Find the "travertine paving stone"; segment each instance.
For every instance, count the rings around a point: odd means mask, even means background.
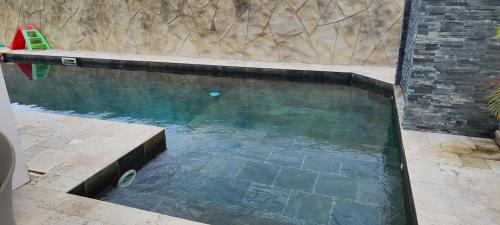
[[[158,225],[194,225],[199,223],[182,219],[159,214],[79,196],[68,194],[69,191],[127,153],[156,135],[163,132],[162,128],[140,125],[65,116],[26,110],[14,107],[16,120],[21,138],[22,145],[26,153],[28,170],[45,174],[38,176],[33,176],[31,182],[16,190],[13,199],[15,219],[21,225],[120,225],[141,225],[145,224]]]
[[[464,136],[441,134],[402,129],[401,133],[409,178],[414,200],[416,213],[419,224],[423,225],[434,224],[445,225],[500,224],[500,182],[498,178],[500,161],[467,157],[470,151],[474,152],[478,151],[477,140]],[[395,93],[399,116],[402,117],[402,100],[400,87],[395,87]]]

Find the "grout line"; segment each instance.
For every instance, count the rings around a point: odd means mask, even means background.
[[[312,193],[316,193],[315,191],[316,185],[317,187],[317,183],[319,176],[319,172],[317,172],[317,174],[313,187]]]
[[[286,201],[283,209],[281,213],[281,216],[284,216],[285,211],[288,205],[289,201],[291,197],[291,195],[293,191],[290,191],[290,192]]]
[[[334,197],[334,201],[332,203],[332,207],[329,214],[330,215],[329,218],[328,225],[329,223],[330,225],[333,218],[333,214],[332,216],[334,208],[336,203],[336,199]]]
[[[233,179],[236,179],[241,172],[243,168],[245,165],[242,165],[234,176]]]
[[[273,187],[274,187],[274,184],[277,178],[280,174],[282,170],[282,167],[279,167],[279,169],[277,173],[273,179],[273,180],[270,186]]]

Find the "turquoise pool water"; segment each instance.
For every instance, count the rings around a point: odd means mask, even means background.
[[[104,193],[99,199],[133,207],[212,224],[407,224],[402,175],[400,169],[400,149],[396,136],[391,99],[349,86],[190,75],[104,69],[53,66],[48,77],[30,81],[12,64],[2,64],[11,101],[17,104],[52,112],[155,125],[166,128],[168,150],[141,169],[135,182],[126,188],[115,188]],[[214,97],[213,92],[221,94]]]

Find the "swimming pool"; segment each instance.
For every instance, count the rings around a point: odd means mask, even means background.
[[[212,224],[406,224],[405,198],[401,170],[400,147],[391,99],[365,90],[343,85],[250,79],[91,68],[52,66],[50,75],[38,80],[29,80],[12,64],[3,64],[3,69],[11,101],[17,104],[52,112],[155,125],[166,128],[168,150],[141,169],[135,182],[127,187],[107,190],[98,197],[106,201]],[[221,96],[213,97],[210,92],[219,92]]]

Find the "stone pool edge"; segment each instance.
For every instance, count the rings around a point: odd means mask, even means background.
[[[163,129],[161,132],[155,135],[127,153],[115,161],[87,179],[80,184],[69,191],[68,193],[85,197],[94,198],[110,187],[115,186],[122,175],[131,169],[138,170],[155,158],[157,155],[166,150],[166,145],[165,132]]]
[[[500,202],[496,201],[500,196],[500,190],[496,187],[500,187],[500,180],[497,179],[500,174],[500,161],[462,153],[461,151],[468,150],[478,154],[485,149],[498,148],[492,139],[472,137],[430,132],[416,131],[404,128],[403,120],[404,112],[404,99],[401,87],[396,85],[394,89],[395,105],[400,135],[404,176],[406,177],[407,192],[411,203],[410,213],[413,224],[428,225],[436,224],[443,225],[500,224]]]
[[[403,118],[403,105],[404,101],[402,97],[401,87],[398,85],[393,85],[393,111],[395,115],[393,119],[396,123],[398,128],[396,133],[398,139],[400,143],[400,153],[401,159],[403,180],[405,181],[404,185],[405,197],[405,202],[406,212],[408,213],[407,218],[410,220],[407,224],[418,225],[418,221],[413,195],[410,176],[408,169],[407,162],[406,152],[405,150],[405,141],[402,136],[402,132],[403,128],[402,124]],[[406,146],[408,146],[407,142]]]
[[[76,66],[98,68],[134,70],[153,72],[172,72],[182,74],[192,74],[246,78],[306,82],[340,84],[348,85],[388,96],[392,96],[392,87],[395,77],[395,68],[363,66],[324,65],[320,64],[273,62],[232,60],[208,58],[197,58],[128,54],[104,53],[70,51],[52,50],[40,51],[10,50],[3,53],[6,62],[21,63],[39,63],[55,65],[62,65],[62,58],[72,58],[76,60]]]
[[[39,152],[32,155],[38,163],[28,161],[28,167],[32,173],[31,181],[15,191],[13,204],[15,217],[18,224],[87,224],[113,224],[120,225],[124,224],[139,225],[145,224],[160,225],[176,224],[191,225],[197,225],[201,223],[102,201],[91,198],[110,185],[115,185],[120,174],[128,169],[138,169],[166,149],[165,129],[151,126],[109,121],[55,114],[20,108],[15,108],[14,112],[23,147],[28,150],[25,154],[31,155],[33,149],[43,149]],[[86,143],[84,149],[74,148],[77,144],[67,144],[62,148],[61,141],[70,136],[73,143]],[[89,141],[84,137],[88,132],[94,134],[87,137]],[[130,143],[116,143],[125,140],[130,140]],[[54,163],[58,162],[51,168],[45,167]],[[63,157],[67,153],[72,157]],[[87,158],[90,154],[96,157]],[[39,164],[47,164],[41,168]],[[48,152],[53,155],[47,156]]]

